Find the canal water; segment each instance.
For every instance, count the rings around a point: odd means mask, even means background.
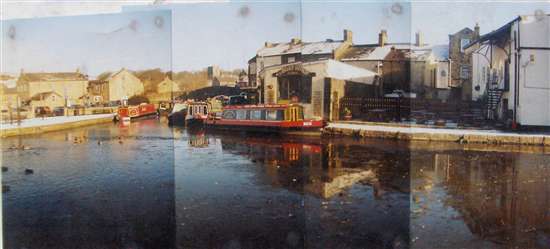
[[[490,152],[485,149],[443,144],[414,144],[393,141],[242,134],[168,128],[164,120],[144,120],[125,126],[108,124],[25,137],[2,139],[2,166],[8,169],[2,173],[2,185],[10,187],[3,194],[4,248],[550,248],[550,156],[541,151],[514,152],[510,151]]]

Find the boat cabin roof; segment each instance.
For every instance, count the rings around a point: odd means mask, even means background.
[[[288,107],[294,106],[299,107],[299,105],[285,104],[261,104],[259,105],[235,105],[225,106],[224,109],[229,110],[236,110],[243,109],[247,110],[256,109],[284,109]]]

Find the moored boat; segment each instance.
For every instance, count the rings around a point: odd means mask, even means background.
[[[263,105],[247,105],[225,106],[220,114],[214,115],[212,112],[206,120],[207,127],[211,127],[225,129],[232,129],[236,128],[246,131],[271,132],[315,131],[319,131],[324,125],[323,120],[317,120],[305,119],[302,106],[295,104],[267,104]]]
[[[207,118],[208,112],[208,106],[206,102],[200,102],[189,100],[182,103],[176,104],[172,112],[168,117],[169,125],[192,126],[201,126]]]
[[[134,106],[129,106],[119,107],[117,113],[116,118],[123,121],[126,120],[134,119],[142,117],[157,115],[157,111],[154,105],[155,104],[142,103],[142,104]]]

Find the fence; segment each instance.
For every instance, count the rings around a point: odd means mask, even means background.
[[[484,122],[483,115],[483,106],[481,103],[464,101],[450,102],[444,102],[440,100],[424,99],[390,98],[343,98],[340,103],[341,117],[343,119],[348,109],[351,113],[352,119],[359,120],[384,122],[391,121],[399,121],[404,119],[420,121],[420,123],[438,120],[452,120],[458,123],[464,123],[472,125],[479,125]]]

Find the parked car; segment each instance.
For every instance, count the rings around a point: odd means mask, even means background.
[[[53,110],[53,115],[56,116],[64,116],[65,112],[65,108],[63,107],[55,107]]]
[[[402,90],[395,90],[391,93],[383,95],[385,96],[383,97],[390,98],[416,98],[416,93],[408,92],[406,92]]]
[[[35,116],[40,117],[49,117],[53,114],[50,108],[46,106],[35,107]]]

